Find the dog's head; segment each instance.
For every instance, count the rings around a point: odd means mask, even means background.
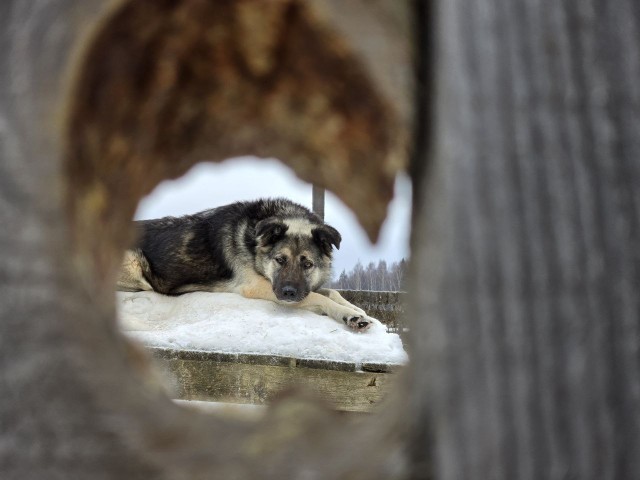
[[[331,275],[331,260],[333,247],[339,248],[341,240],[339,232],[331,226],[298,218],[279,218],[273,217],[259,222],[256,226],[256,242],[257,246],[256,269],[270,280],[274,292],[279,301],[295,303],[302,301],[310,292],[316,290],[329,280]]]

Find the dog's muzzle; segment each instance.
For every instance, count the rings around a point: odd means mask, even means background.
[[[279,301],[290,303],[296,303],[302,301],[308,294],[308,293],[292,285],[286,285],[274,291]]]

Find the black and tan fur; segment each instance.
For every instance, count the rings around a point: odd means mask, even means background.
[[[372,323],[364,311],[348,302],[336,291],[322,287],[330,278],[333,247],[339,248],[341,240],[340,233],[304,207],[285,199],[264,199],[251,202],[239,202],[190,215],[135,222],[140,237],[137,247],[126,252],[118,283],[118,290],[129,291],[148,290],[170,295],[199,291],[237,293],[249,298],[265,299],[327,315],[358,331],[366,330]]]

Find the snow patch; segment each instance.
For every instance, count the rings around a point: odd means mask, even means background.
[[[369,330],[363,333],[356,333],[336,321],[325,316],[263,300],[247,299],[236,294],[196,292],[174,297],[166,296],[153,292],[117,292],[117,303],[120,325],[126,335],[141,342],[145,345],[186,350],[200,350],[216,352],[272,355],[343,362],[403,364],[408,360],[398,334],[387,333],[385,326],[376,320]]]

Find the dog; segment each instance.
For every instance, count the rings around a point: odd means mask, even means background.
[[[339,232],[305,207],[286,199],[279,198],[234,203],[191,215],[134,222],[139,241],[136,247],[126,251],[117,283],[119,291],[153,291],[168,295],[178,295],[195,291],[236,293],[248,298],[263,299],[329,316],[358,332],[368,330],[373,320],[361,309],[345,300],[337,291],[322,287],[330,279],[333,248],[339,249],[342,238]]]

